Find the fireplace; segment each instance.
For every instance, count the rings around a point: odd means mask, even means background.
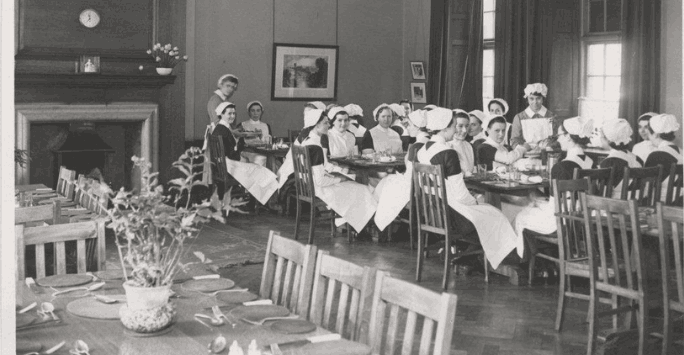
[[[54,172],[62,165],[77,164],[76,170],[80,173],[86,172],[87,167],[78,165],[83,157],[78,155],[64,158],[63,152],[76,153],[73,144],[92,137],[93,132],[102,138],[92,151],[89,160],[93,160],[96,155],[104,154],[103,161],[99,161],[97,167],[104,171],[105,177],[119,175],[122,181],[121,186],[128,188],[139,187],[140,179],[139,172],[133,170],[130,159],[132,155],[142,156],[151,162],[153,171],[158,170],[158,108],[156,104],[140,103],[119,103],[103,105],[62,104],[22,104],[16,106],[16,148],[30,150],[33,159],[23,167],[17,167],[15,178],[17,184],[40,183],[53,184],[58,175]],[[68,137],[77,138],[70,143]],[[83,131],[87,132],[85,137]]]
[[[63,166],[68,169],[76,171],[77,174],[92,175],[97,171],[100,179],[107,174],[108,161],[115,150],[101,138],[95,130],[93,122],[79,122],[70,124],[69,131],[62,145],[57,149],[53,151],[55,164],[54,176],[58,177],[59,168]],[[115,188],[126,185],[126,181],[122,182],[117,182]],[[55,186],[57,179],[53,178]]]

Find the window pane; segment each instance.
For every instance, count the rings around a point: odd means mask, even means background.
[[[492,77],[483,77],[483,97],[488,98],[493,98],[494,96],[494,78]]]
[[[483,76],[494,76],[494,51],[493,49],[483,50]]]
[[[621,44],[606,44],[606,59],[605,57],[606,64],[606,75],[614,75],[618,76],[621,75]]]
[[[495,12],[487,12],[489,13],[484,13],[483,18],[483,38],[486,39],[494,39],[495,37]]]
[[[603,98],[604,92],[604,77],[587,77],[587,81],[586,96],[590,98],[600,99]]]
[[[483,3],[483,11],[486,12],[491,11],[495,11],[496,0],[484,0]]]
[[[621,4],[622,0],[607,0],[607,16],[606,31],[620,31],[621,27]]]
[[[587,51],[587,75],[604,75],[604,64],[605,63],[604,52],[605,44],[593,44],[588,46]]]
[[[605,98],[609,100],[619,100],[620,96],[620,83],[621,79],[618,75],[618,77],[606,77],[605,82]]]
[[[604,2],[601,0],[598,1],[592,0],[589,5],[589,32],[605,32],[604,15]]]

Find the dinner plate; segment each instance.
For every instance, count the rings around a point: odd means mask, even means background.
[[[124,278],[124,277],[123,273],[121,269],[111,269],[107,270],[94,272],[93,273],[96,277],[105,281],[116,280],[120,280]],[[132,270],[127,270],[127,275],[130,275],[132,272]]]
[[[119,302],[108,304],[98,301],[93,297],[79,298],[67,304],[66,308],[68,312],[77,316],[87,318],[111,320],[120,319],[119,311],[123,304],[125,304],[126,296],[122,294],[118,295],[106,295],[106,297],[118,300]]]
[[[221,292],[216,295],[217,300],[229,304],[241,304],[245,302],[256,300],[259,296],[249,292],[246,291],[242,292]]]
[[[37,352],[39,351],[43,348],[42,344],[36,341],[32,341],[24,340],[17,339],[16,344],[16,352],[22,354],[32,352]]]
[[[93,281],[93,279],[91,276],[82,274],[64,274],[62,275],[54,275],[42,278],[37,279],[36,282],[38,285],[46,287],[68,287],[84,285]]]
[[[33,323],[37,320],[37,318],[31,314],[27,313],[22,313],[24,314],[16,314],[16,328],[21,328],[29,325]]]
[[[287,334],[299,334],[308,333],[316,330],[316,325],[313,323],[305,320],[293,319],[287,319],[283,320],[278,320],[274,322],[271,326],[272,329],[277,332]]]
[[[521,184],[526,185],[532,185],[541,184],[538,182],[533,182],[529,181],[525,182],[521,181],[517,181]]]
[[[264,305],[246,306],[242,305],[235,308],[230,311],[231,315],[238,319],[242,319],[254,322],[259,322],[266,318],[277,317],[284,317],[289,315],[290,311],[286,308],[282,306],[272,305]]]
[[[224,278],[212,279],[188,280],[182,284],[182,288],[185,290],[203,292],[213,292],[232,288],[235,284],[232,280]]]

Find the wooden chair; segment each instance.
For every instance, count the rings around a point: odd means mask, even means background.
[[[78,205],[86,210],[77,211],[71,210],[65,212],[67,213],[69,222],[80,222],[98,219],[107,219],[107,211],[111,198],[107,190],[98,181],[91,181],[80,189],[80,193],[78,195]]]
[[[212,177],[214,185],[222,184],[224,193],[228,193],[230,191],[234,196],[244,198],[253,198],[248,192],[242,193],[238,193],[231,189],[234,187],[242,185],[232,176],[228,173],[224,148],[223,141],[220,137],[209,135],[209,143],[212,171]],[[256,205],[254,211],[258,216],[259,209]],[[259,204],[256,200],[254,204]]]
[[[682,191],[684,183],[683,181],[684,169],[683,164],[675,164],[673,163],[670,168],[670,172],[669,174],[666,195],[664,203],[669,206],[677,205],[681,207],[682,205]]]
[[[597,169],[583,169],[575,168],[573,174],[573,179],[579,179],[590,178],[591,183],[587,192],[592,195],[607,197],[611,197],[613,192],[614,171],[613,166],[609,168]]]
[[[294,145],[295,140],[297,139],[301,131],[302,130],[289,130],[288,128],[288,136],[290,144],[290,145]]]
[[[306,146],[300,146],[292,145],[292,154],[294,170],[294,178],[296,190],[296,216],[294,237],[297,241],[300,222],[302,215],[302,202],[308,203],[310,207],[310,220],[308,240],[308,245],[313,243],[316,215],[316,211],[320,209],[328,209],[327,205],[320,198],[316,197],[309,151]],[[335,211],[329,210],[329,215],[331,231],[331,236],[335,238]],[[351,240],[350,226],[347,224],[347,232],[348,240]]]
[[[304,317],[308,315],[315,268],[315,260],[317,248],[313,245],[304,245],[296,241],[282,237],[277,232],[271,231],[267,247],[260,288],[260,296],[265,299],[270,299],[276,304],[285,306],[292,312]]]
[[[672,341],[673,325],[673,318],[672,311],[678,312],[684,315],[684,216],[684,210],[680,207],[665,206],[662,202],[657,202],[656,208],[660,249],[661,268],[662,278],[664,319],[662,353],[664,355],[668,354]],[[670,284],[673,279],[677,281],[672,285]]]
[[[410,250],[413,250],[415,241],[415,237],[414,233],[415,227],[416,213],[415,206],[413,183],[411,183],[409,192],[410,200],[408,204],[403,208],[408,212],[408,217],[404,217],[400,215],[396,217],[393,223],[402,223],[407,225],[409,229],[410,245]],[[411,152],[415,150],[414,147],[414,143],[408,145],[407,154],[411,154]],[[391,242],[392,238],[392,230],[391,225],[388,228],[388,238]],[[416,155],[417,152],[413,152],[413,159],[412,163],[415,164],[417,160]]]
[[[40,201],[40,204],[50,204],[54,200],[60,200],[63,207],[68,207],[75,206],[74,196],[76,183],[76,171],[68,169],[62,166],[60,169],[57,184],[56,192],[58,196],[47,199]]]
[[[663,170],[662,166],[644,168],[630,168],[626,167],[624,171],[621,195],[620,200],[627,200],[632,199],[637,201],[639,207],[654,207],[656,201],[660,200],[660,193]]]
[[[444,270],[442,288],[447,289],[451,263],[451,243],[453,234],[449,222],[448,212],[450,207],[448,206],[443,168],[441,165],[429,165],[414,163],[413,168],[413,186],[415,205],[417,212],[418,243],[416,281],[420,283],[424,254],[424,245],[427,240],[427,232],[444,236]],[[488,282],[488,263],[485,255],[484,259],[485,281]]]
[[[400,325],[400,313],[406,313],[406,320],[403,332],[403,340],[401,344],[401,354],[442,355],[450,354],[450,350],[454,325],[456,318],[457,296],[446,292],[440,294],[411,283],[390,277],[386,272],[377,271],[369,328],[369,343],[373,354],[394,354],[398,342],[397,335]],[[418,345],[420,349],[414,349],[414,340],[418,315],[423,316],[422,334]],[[389,316],[386,334],[384,332],[387,307],[389,310]],[[431,336],[435,333],[434,340]]]
[[[598,332],[598,318],[602,316],[613,316],[613,330],[618,328],[618,313],[630,312],[625,319],[625,325],[629,328],[631,322],[632,314],[636,314],[638,330],[638,355],[644,354],[646,330],[646,321],[648,317],[648,294],[644,287],[644,260],[636,200],[619,200],[588,195],[581,192],[581,199],[584,212],[585,232],[588,242],[588,256],[590,275],[590,312],[587,353],[589,355],[594,354]],[[598,312],[599,292],[610,294],[611,310]]]
[[[372,269],[366,266],[362,267],[355,264],[329,255],[328,251],[319,250],[317,256],[309,320],[326,329],[340,334],[347,339],[358,341],[361,334],[361,323],[365,313],[366,300],[372,292]],[[336,318],[331,320],[333,313]],[[334,306],[337,299],[337,307]]]
[[[51,224],[59,224],[61,219],[61,201],[55,200],[50,204],[45,204],[37,206],[15,208],[15,225],[33,222],[47,221]]]
[[[26,227],[20,224],[15,226],[17,265],[17,280],[23,280],[26,276],[25,246],[35,245],[36,253],[36,270],[37,278],[46,277],[45,262],[45,243],[54,243],[56,268],[54,273],[58,275],[67,273],[66,260],[65,241],[76,241],[77,249],[77,273],[86,273],[86,240],[92,239],[96,241],[97,249],[97,270],[105,270],[105,244],[104,221],[90,221],[88,222],[74,223],[34,227]]]

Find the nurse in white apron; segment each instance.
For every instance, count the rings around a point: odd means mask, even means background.
[[[654,133],[652,140],[657,149],[649,155],[644,165],[646,167],[651,167],[659,165],[663,166],[663,170],[665,177],[661,185],[661,201],[665,201],[668,184],[668,179],[670,168],[672,163],[682,164],[683,158],[679,147],[677,147],[674,141],[676,132],[679,130],[680,126],[679,122],[675,116],[670,114],[659,114],[651,118],[650,125]]]
[[[228,172],[234,178],[258,201],[264,206],[273,194],[278,188],[278,182],[275,174],[265,167],[256,164],[240,162],[240,154],[245,141],[236,139],[231,130],[230,125],[235,121],[236,117],[235,105],[229,102],[224,102],[219,105],[216,110],[220,118],[219,122],[212,132],[212,135],[221,137],[223,141],[226,159],[226,163]]]
[[[381,232],[397,217],[410,201],[410,194],[412,181],[413,163],[416,153],[429,139],[429,135],[425,129],[428,112],[423,110],[418,110],[410,113],[408,118],[409,124],[408,128],[412,136],[415,136],[416,140],[407,153],[405,157],[405,161],[406,169],[404,173],[391,174],[383,178],[376,187],[374,194],[375,199],[378,200],[378,208],[374,218],[376,225]]]
[[[238,130],[249,132],[261,132],[261,139],[257,137],[244,140],[246,144],[257,144],[267,140],[268,138],[272,136],[270,125],[261,121],[264,110],[263,105],[258,101],[252,101],[246,105],[250,119],[242,122],[238,126]],[[253,163],[263,166],[265,166],[267,161],[267,157],[257,153],[241,151],[242,161]]]
[[[418,162],[423,164],[442,165],[444,170],[448,204],[451,208],[449,210],[449,222],[454,226],[454,231],[462,235],[474,228],[487,258],[493,268],[497,268],[503,259],[515,249],[522,259],[524,248],[523,240],[516,235],[510,223],[500,210],[488,204],[479,204],[466,188],[457,153],[447,145],[447,141],[451,140],[455,132],[456,121],[451,110],[445,109],[435,109],[429,112],[427,129],[434,133],[430,140],[417,153]]]
[[[567,152],[566,158],[552,167],[551,174],[551,179],[564,180],[573,180],[573,173],[575,168],[584,169],[592,169],[594,166],[592,159],[585,155],[584,150],[589,143],[593,132],[593,122],[590,120],[584,120],[579,117],[573,117],[565,120],[562,125],[558,128],[558,140],[562,150]],[[542,234],[549,234],[556,231],[555,206],[554,197],[550,196],[548,201],[536,198],[532,205],[527,207],[519,212],[514,221],[516,232],[522,239],[523,234],[523,230],[527,229]]]
[[[501,116],[505,118],[507,122],[506,127],[506,131],[504,141],[504,145],[510,145],[511,128],[512,126],[507,115],[509,108],[508,103],[503,99],[499,98],[495,98],[490,100],[487,106],[487,111],[491,117],[497,116]]]
[[[644,164],[648,156],[651,152],[655,151],[657,147],[653,143],[651,139],[654,133],[650,126],[650,118],[659,114],[652,112],[648,112],[640,115],[637,122],[638,126],[638,133],[642,140],[641,142],[637,143],[633,146],[632,151],[639,159],[641,164]]]
[[[327,134],[329,129],[329,120],[321,110],[310,110],[305,117],[305,123],[308,136],[300,145],[308,147],[311,161],[313,178],[316,196],[325,202],[327,206],[341,216],[342,220],[338,221],[338,225],[347,221],[358,233],[364,228],[377,209],[377,202],[374,198],[370,187],[355,182],[343,175],[337,174],[330,174],[324,169],[327,162],[327,150],[321,144],[321,138]]]
[[[351,103],[345,106],[344,105],[344,110],[349,114],[350,124],[348,130],[353,133],[356,138],[362,138],[367,130],[364,126],[362,122],[363,118],[363,112],[362,108],[358,105]]]
[[[619,199],[621,194],[623,176],[625,167],[634,168],[641,168],[642,164],[639,162],[639,158],[629,150],[629,144],[632,139],[633,131],[629,123],[624,119],[615,118],[604,120],[601,130],[602,145],[610,147],[610,151],[608,155],[600,164],[600,168],[613,168],[613,189],[612,198]]]
[[[349,116],[343,107],[337,106],[330,109],[327,115],[330,120],[332,127],[328,132],[329,149],[330,157],[345,157],[358,154],[358,149],[356,146],[356,139],[353,134],[349,131],[347,129],[349,125]]]
[[[488,130],[488,137],[477,149],[478,164],[486,164],[488,172],[501,166],[507,166],[514,163],[523,157],[524,153],[530,149],[529,145],[524,143],[512,149],[504,144],[506,121],[504,117],[500,116],[495,116],[488,120],[485,117],[485,123]]]
[[[397,132],[390,128],[393,118],[393,112],[387,104],[381,104],[373,111],[373,115],[378,124],[366,132],[363,138],[361,146],[362,152],[364,154],[368,154],[376,152],[388,152],[392,154],[403,153],[401,137]]]
[[[456,122],[455,126],[456,130],[452,140],[448,142],[448,145],[458,153],[461,169],[464,173],[467,176],[471,175],[474,167],[474,155],[473,148],[470,143],[465,140],[468,133],[468,129],[470,121],[468,114],[461,110],[457,113],[454,109],[454,118]]]
[[[542,83],[535,83],[533,84],[528,84],[524,91],[524,96],[527,100],[528,106],[525,110],[517,114],[514,118],[511,130],[511,146],[514,148],[526,142],[533,146],[553,135],[560,123],[555,120],[555,115],[543,105],[548,93],[548,89],[546,85]]]

